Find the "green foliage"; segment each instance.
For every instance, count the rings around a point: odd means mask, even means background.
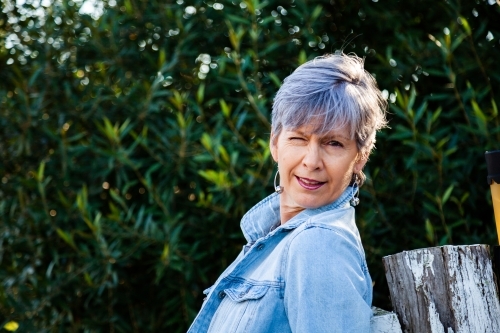
[[[366,57],[366,66],[391,101],[390,128],[379,134],[377,148],[366,168],[368,181],[362,191],[357,217],[375,286],[375,305],[390,308],[381,257],[403,250],[445,244],[494,243],[495,237],[491,201],[485,179],[484,150],[499,148],[500,128],[498,113],[500,6],[483,1],[462,4],[451,1],[379,2],[318,1],[268,1],[248,0],[237,2],[127,0],[105,2],[102,16],[79,14],[79,6],[71,1],[55,2],[45,8],[28,1],[23,4],[2,0],[0,19],[0,179],[0,324],[17,321],[20,332],[99,332],[185,332],[201,304],[203,291],[237,255],[244,241],[238,226],[240,218],[250,207],[272,191],[273,163],[268,150],[269,120],[272,99],[282,80],[296,67],[313,57],[340,49]]]

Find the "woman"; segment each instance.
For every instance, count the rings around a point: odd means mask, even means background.
[[[340,54],[335,54],[310,61],[297,68],[284,82],[274,99],[270,145],[271,153],[278,166],[280,185],[275,184],[276,192],[263,200],[246,213],[241,222],[243,233],[248,242],[234,262],[226,269],[213,286],[204,292],[207,296],[201,309],[188,333],[263,332],[357,332],[370,332],[372,287],[359,234],[354,219],[354,208],[358,203],[358,191],[365,178],[362,170],[374,145],[376,131],[386,126],[385,113],[386,103],[370,74],[364,70],[362,58]]]

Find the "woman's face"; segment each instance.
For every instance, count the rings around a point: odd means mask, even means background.
[[[281,195],[281,208],[293,212],[292,217],[305,208],[317,208],[333,202],[339,197],[350,183],[353,172],[360,172],[367,160],[360,158],[355,139],[350,139],[348,129],[333,130],[326,134],[319,135],[312,133],[315,126],[307,125],[294,130],[282,130],[277,139],[271,136],[271,152],[274,159],[278,164],[280,179],[280,184],[284,189]]]

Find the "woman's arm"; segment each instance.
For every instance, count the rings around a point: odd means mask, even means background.
[[[292,332],[297,333],[313,332],[317,333],[326,332],[330,333],[337,332],[341,333],[352,332],[361,333],[370,332],[371,304],[372,293],[371,288],[371,280],[369,276],[362,256],[355,240],[350,240],[332,228],[314,226],[299,232],[291,242],[284,271],[285,283],[285,289],[284,298],[286,311]]]

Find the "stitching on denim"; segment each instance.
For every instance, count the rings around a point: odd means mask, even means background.
[[[315,228],[319,228],[332,231],[341,237],[350,244],[351,243],[352,243],[350,239],[344,234],[343,230],[335,226],[333,226],[322,224],[312,222],[310,218],[305,224],[304,226],[304,230]],[[365,258],[364,257],[360,250],[357,246],[352,246],[355,248],[358,258],[360,264],[362,264]]]
[[[236,276],[229,274],[226,281],[230,283],[235,283],[250,284],[254,286],[261,286],[259,287],[265,286],[274,288],[279,287],[279,283],[280,282],[267,280],[261,281]]]
[[[282,262],[280,271],[278,275],[278,280],[283,281],[280,285],[280,289],[279,294],[281,299],[284,299],[284,294],[286,285],[286,281],[284,277],[284,276],[288,262],[288,256],[291,240],[289,239],[285,245],[283,249],[282,258]],[[296,230],[298,229],[293,229],[292,232]],[[287,309],[285,305],[285,307],[285,312]],[[293,236],[293,234],[289,236]]]

